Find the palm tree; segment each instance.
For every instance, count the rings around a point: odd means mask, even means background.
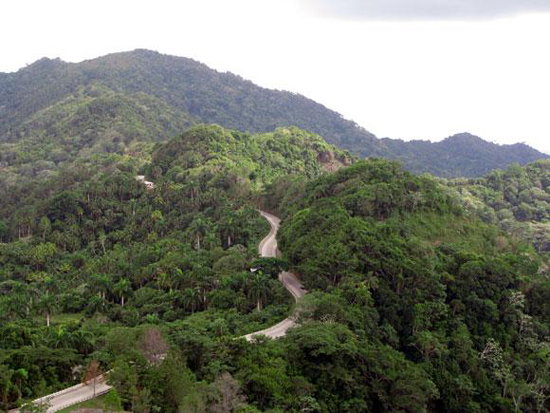
[[[19,368],[13,372],[14,386],[17,390],[18,394],[21,395],[22,382],[28,380],[29,376],[29,372],[25,369],[23,368]]]
[[[87,355],[91,353],[94,349],[95,343],[95,339],[94,335],[90,332],[82,329],[80,329],[73,332],[71,336],[72,347],[76,348],[80,353]]]
[[[30,292],[27,284],[17,281],[9,280],[0,284],[0,293],[2,297],[2,309],[4,313],[8,318],[19,317],[23,318],[28,315],[30,307]]]
[[[186,184],[186,188],[185,188],[189,197],[191,198],[192,204],[195,204],[195,202],[199,195],[199,189],[200,185],[198,181],[191,179]]]
[[[206,306],[207,294],[213,287],[215,281],[212,276],[212,272],[211,268],[198,260],[198,261],[193,263],[189,278],[192,280],[192,284],[195,288],[199,294],[201,304],[204,309]]]
[[[15,386],[13,381],[14,371],[10,369],[5,365],[0,365],[0,409],[5,409],[3,410],[8,411],[8,399],[10,395],[13,391]]]
[[[193,288],[187,288],[184,290],[183,297],[183,302],[185,310],[189,310],[193,313],[195,312],[200,302],[200,297],[198,292],[197,289]]]
[[[92,315],[96,313],[102,313],[106,310],[107,306],[107,302],[106,301],[103,297],[93,295],[90,299],[90,301],[88,305],[88,310]]]
[[[138,202],[137,201],[135,198],[131,198],[128,203],[131,213],[132,216],[134,216],[136,215],[137,207]]]
[[[100,231],[98,239],[103,251],[104,256],[106,253],[106,246],[107,237],[104,231]]]
[[[175,282],[174,278],[172,276],[169,272],[163,272],[158,275],[156,282],[159,287],[164,290],[169,290],[167,291],[172,292]]]
[[[227,244],[227,248],[231,247],[235,232],[237,219],[235,213],[231,210],[226,210],[223,214],[221,219],[218,224],[218,228],[220,232],[220,235],[222,239],[222,245],[226,240]]]
[[[42,242],[45,243],[46,241],[46,236],[50,231],[51,233],[51,224],[49,218],[45,216],[43,217],[42,217],[39,223],[39,229],[41,230],[42,234]]]
[[[251,278],[250,273],[246,272],[240,272],[225,278],[225,281],[230,288],[236,291],[240,291],[244,293],[248,290],[248,287],[251,283]]]
[[[170,270],[172,275],[172,278],[174,282],[174,287],[179,290],[180,290],[190,283],[188,281],[188,277],[189,278],[180,268],[174,268]]]
[[[55,329],[51,329],[47,337],[48,347],[55,348],[63,348],[70,347],[71,335],[63,326],[58,326],[57,330]]]
[[[110,277],[106,275],[100,274],[95,274],[97,275],[92,275],[91,280],[92,288],[94,292],[98,294],[99,297],[106,299],[106,295],[109,290],[111,286],[112,281]]]
[[[122,278],[119,282],[114,285],[113,289],[114,291],[120,299],[121,301],[121,306],[124,307],[125,301],[125,297],[129,297],[128,296],[132,291],[132,287],[130,282],[126,279]]]
[[[264,275],[260,272],[256,272],[251,279],[248,295],[256,301],[256,309],[261,312],[263,301],[264,303],[271,294],[269,287],[270,279],[269,277]]]
[[[47,327],[50,327],[51,315],[57,306],[57,300],[53,295],[48,292],[46,292],[41,298],[38,303],[38,305],[41,311],[46,317],[46,323]]]
[[[194,238],[197,251],[201,250],[201,241],[207,233],[208,225],[207,221],[203,219],[200,215],[198,218],[193,221],[189,228],[190,232],[192,233]]]

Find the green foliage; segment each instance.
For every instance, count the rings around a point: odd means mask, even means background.
[[[279,207],[284,218],[279,234],[279,245],[292,267],[309,290],[318,290],[304,300],[299,311],[303,326],[291,332],[285,340],[291,342],[292,366],[298,365],[308,381],[315,384],[312,396],[324,411],[345,410],[404,411],[483,411],[496,409],[536,409],[541,396],[539,390],[547,378],[546,362],[539,355],[547,352],[548,303],[538,294],[547,295],[548,274],[540,258],[526,247],[511,241],[496,228],[465,212],[456,197],[430,177],[411,175],[389,161],[369,160],[309,182],[300,195]],[[275,199],[284,199],[278,191],[286,187],[276,183],[270,187]],[[369,377],[364,385],[355,387],[361,377]]]
[[[219,73],[193,60],[165,55],[145,50],[113,54],[77,64],[70,64],[58,60],[42,59],[15,73],[0,74],[0,105],[2,112],[0,123],[0,161],[5,183],[10,185],[56,174],[60,167],[101,153],[124,154],[147,153],[146,144],[175,136],[193,123],[214,123],[229,128],[258,133],[295,126],[323,136],[331,143],[362,157],[382,157],[399,160],[412,172],[428,172],[442,177],[481,176],[493,169],[505,167],[515,162],[524,164],[547,156],[523,144],[498,146],[467,134],[458,135],[439,143],[424,141],[405,142],[400,140],[380,139],[337,113],[305,97],[288,92],[265,89],[230,73]]]
[[[497,224],[507,233],[526,242],[533,243],[538,252],[550,252],[550,161],[539,161],[523,167],[515,165],[503,171],[497,170],[483,178],[464,180],[456,180],[446,182],[469,213],[478,216],[486,222]]]
[[[485,141],[478,137],[467,133],[455,135],[436,143],[421,140],[407,141],[388,139],[381,139],[382,149],[373,153],[363,152],[367,155],[387,158],[400,161],[407,170],[416,173],[429,173],[433,175],[446,178],[465,177],[480,177],[496,169],[505,168],[515,163],[523,165],[541,159],[547,159],[548,155],[540,152],[522,143],[511,145],[499,145]]]
[[[128,162],[127,153],[140,154],[144,158],[151,145],[146,143],[161,140],[176,134],[193,123],[192,119],[180,113],[152,96],[143,93],[125,94],[113,91],[99,82],[81,87],[72,94],[51,106],[35,113],[18,127],[15,137],[0,140],[0,163],[4,168],[5,174],[1,182],[10,186],[19,181],[27,182],[31,179],[39,179],[54,175],[62,168],[76,162],[85,161],[96,155],[112,154],[121,158],[120,168],[130,172],[136,167]]]
[[[43,403],[36,403],[32,402],[22,406],[19,410],[20,412],[25,413],[46,413],[48,410],[49,406],[47,402]]]
[[[230,131],[217,126],[200,125],[190,129],[178,137],[165,144],[158,145],[154,153],[150,169],[152,177],[156,179],[164,175],[172,182],[184,183],[191,178],[200,180],[202,185],[212,184],[226,190],[230,188],[244,190],[248,187],[259,188],[274,181],[278,178],[292,174],[310,178],[318,176],[323,172],[336,170],[351,163],[352,159],[350,155],[331,146],[318,136],[293,127],[277,129],[274,133],[257,134],[253,135],[236,131]],[[225,173],[223,177],[218,174],[222,169]],[[191,191],[191,198],[196,195]]]
[[[200,170],[181,161],[190,151],[182,151],[183,158],[170,159],[170,168],[158,170],[161,154],[170,153],[175,141],[157,147],[151,168],[155,173],[156,188],[149,189],[135,178],[134,172],[119,168],[118,159],[105,158],[86,167],[69,170],[36,185],[17,186],[0,200],[2,218],[5,223],[5,243],[0,244],[0,317],[1,323],[0,368],[7,381],[2,387],[2,406],[11,407],[74,383],[81,377],[71,369],[78,365],[87,365],[90,358],[100,361],[104,372],[116,367],[112,378],[124,408],[148,410],[154,406],[164,411],[174,411],[183,403],[225,404],[207,384],[207,392],[189,390],[199,386],[191,375],[183,390],[179,384],[172,389],[166,387],[174,374],[157,372],[157,362],[166,351],[166,345],[158,352],[145,351],[140,337],[154,325],[166,331],[166,327],[197,331],[215,352],[217,341],[262,329],[287,316],[292,299],[276,279],[276,272],[286,264],[280,260],[258,260],[257,247],[259,241],[268,231],[269,225],[253,207],[262,182],[291,173],[315,177],[325,172],[321,154],[327,154],[331,168],[337,163],[333,155],[348,161],[348,155],[335,150],[317,137],[296,129],[280,130],[272,134],[250,136],[213,127],[199,126],[187,132],[187,136],[198,136],[208,142],[190,155],[203,154],[219,160]],[[222,367],[211,365],[207,378],[212,384],[224,372]],[[255,167],[246,173],[247,180],[242,180],[237,166],[246,162]],[[234,152],[241,145],[241,153],[228,153],[225,138],[235,139]],[[193,343],[181,349],[192,367]],[[171,171],[178,165],[186,178],[181,181]],[[30,372],[13,385],[20,368]],[[302,162],[293,168],[283,155]],[[122,367],[129,359],[133,362],[132,367]],[[255,267],[259,269],[255,274],[249,270]],[[263,159],[253,157],[262,152]]]
[[[144,50],[137,50],[133,52],[115,54],[78,64],[69,64],[56,60],[43,59],[17,72],[0,77],[0,106],[4,109],[0,127],[0,166],[6,174],[5,182],[10,184],[51,175],[76,159],[85,159],[96,154],[109,153],[113,154],[144,153],[143,143],[167,139],[176,135],[191,124],[199,122],[220,124],[225,127],[254,132],[264,132],[280,127],[296,126],[339,139],[376,142],[374,136],[352,122],[342,119],[340,115],[304,97],[287,92],[263,89],[230,73],[219,73],[193,60],[164,55]]]
[[[352,160],[314,135],[294,128],[281,128],[272,133],[248,134],[200,124],[167,143],[157,144],[148,166],[132,157],[106,156],[82,159],[42,182],[13,186],[0,200],[0,220],[4,223],[0,248],[0,408],[6,410],[80,381],[83,372],[78,367],[98,361],[116,389],[110,405],[130,411],[511,411],[543,411],[548,395],[548,307],[550,292],[545,261],[532,250],[466,211],[454,192],[431,177],[411,175],[394,162],[375,159],[343,167]],[[237,337],[270,326],[288,316],[293,299],[275,278],[278,272],[291,267],[310,291],[297,308],[299,326],[277,341],[262,338],[253,344]],[[286,259],[258,258],[257,244],[270,228],[255,208],[259,202],[283,217],[278,243]],[[136,167],[156,182],[150,189],[135,178]],[[523,194],[517,207],[518,219],[531,203],[531,195]]]

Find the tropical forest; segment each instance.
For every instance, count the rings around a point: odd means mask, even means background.
[[[196,412],[548,412],[550,407],[550,162],[548,156],[524,145],[506,147],[463,134],[438,143],[379,140],[369,132],[303,96],[260,88],[234,75],[218,73],[195,61],[139,50],[75,64],[45,59],[14,73],[0,74],[0,411],[40,412],[71,411]],[[74,391],[90,394],[72,401],[56,401]]]

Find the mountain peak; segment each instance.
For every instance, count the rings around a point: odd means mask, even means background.
[[[63,67],[68,64],[59,58],[52,58],[44,57],[21,69],[20,71],[46,70],[54,70],[60,67]]]
[[[446,138],[444,141],[453,142],[457,142],[466,143],[470,142],[475,143],[490,143],[476,135],[474,135],[468,132],[463,132],[451,136]]]
[[[147,49],[143,49],[139,48],[141,49],[136,49],[127,51],[112,53],[101,57],[96,59],[92,59],[92,61],[109,59],[110,60],[130,58],[150,59],[155,60],[168,55],[164,55],[159,52]]]

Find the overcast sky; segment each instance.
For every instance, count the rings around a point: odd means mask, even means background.
[[[455,133],[467,131],[499,143],[525,142],[550,154],[550,0],[173,0],[97,0],[93,1],[63,0],[3,0],[0,4],[2,23],[0,27],[0,72],[14,71],[44,56],[75,62],[113,52],[143,48],[196,59],[216,69],[236,73],[262,86],[293,91],[311,98],[355,121],[380,137],[439,140]]]

